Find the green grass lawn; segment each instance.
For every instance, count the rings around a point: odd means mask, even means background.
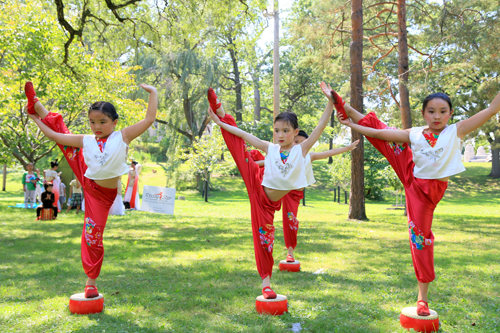
[[[416,280],[411,261],[406,220],[402,211],[387,210],[392,201],[366,203],[368,221],[347,220],[348,205],[333,203],[333,194],[324,183],[307,190],[307,206],[299,208],[300,225],[296,255],[302,266],[301,273],[284,273],[275,268],[272,280],[274,290],[289,297],[289,313],[277,318],[255,313],[255,297],[260,294],[260,279],[256,270],[251,233],[249,206],[241,178],[215,177],[212,182],[222,190],[211,193],[207,204],[197,192],[177,192],[186,197],[187,201],[176,201],[174,216],[130,211],[125,217],[109,217],[105,235],[105,258],[98,284],[99,290],[105,297],[105,312],[87,316],[71,315],[67,307],[70,294],[83,292],[85,278],[80,260],[80,239],[83,215],[61,213],[56,221],[35,221],[35,212],[6,207],[23,200],[20,182],[21,173],[9,173],[7,191],[0,193],[0,332],[290,332],[293,323],[301,323],[304,332],[406,332],[399,326],[399,314],[403,307],[415,305],[417,294]],[[467,171],[453,178],[443,201],[438,205],[434,219],[436,279],[430,289],[430,307],[438,311],[442,323],[441,332],[500,332],[500,180],[488,179],[490,164],[466,164]],[[141,184],[165,185],[162,167],[151,164],[144,167]],[[286,256],[281,226],[281,214],[277,214],[277,229],[274,255],[276,264]],[[322,268],[325,274],[312,274]]]

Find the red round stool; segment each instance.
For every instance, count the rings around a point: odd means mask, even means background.
[[[279,264],[279,270],[282,271],[295,272],[299,272],[301,268],[300,267],[300,263],[297,259],[293,262],[288,262],[285,260],[281,260]]]
[[[274,315],[279,316],[277,315],[282,315],[286,312],[288,312],[288,306],[287,297],[283,295],[278,294],[275,299],[266,299],[261,295],[256,298],[256,308],[257,312],[264,314]]]
[[[417,307],[407,307],[402,310],[400,317],[400,322],[403,328],[409,329],[413,329],[417,332],[423,332],[427,333],[432,332],[437,332],[439,328],[439,319],[438,315],[436,311],[430,309],[430,316],[421,316],[417,315]]]
[[[70,298],[69,307],[70,312],[74,314],[84,314],[82,315],[88,314],[99,313],[103,311],[104,303],[104,299],[102,294],[99,294],[99,296],[92,298],[86,298],[84,293],[73,294]]]

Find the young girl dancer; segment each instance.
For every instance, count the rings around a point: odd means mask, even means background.
[[[91,105],[88,112],[88,118],[93,135],[76,135],[69,132],[60,114],[47,111],[38,100],[31,82],[27,82],[25,86],[25,92],[28,99],[27,109],[30,116],[46,136],[58,144],[73,171],[84,189],[84,195],[86,203],[84,226],[82,231],[81,254],[84,271],[88,277],[85,289],[85,298],[91,298],[99,295],[96,285],[96,280],[99,275],[104,255],[103,242],[103,234],[107,219],[109,210],[117,194],[117,185],[119,177],[128,171],[127,160],[128,144],[152,125],[156,117],[157,105],[157,92],[154,87],[142,84],[141,87],[150,94],[148,107],[145,119],[120,131],[113,131],[119,118],[113,105],[107,102],[97,102]]]
[[[340,102],[336,104],[338,118],[341,123],[365,135],[377,150],[385,156],[395,171],[405,188],[408,220],[408,226],[413,264],[418,282],[419,290],[417,306],[417,312],[421,317],[430,315],[428,304],[428,292],[429,284],[435,279],[433,256],[434,236],[431,230],[433,214],[436,206],[442,198],[447,187],[449,177],[465,170],[464,166],[461,161],[461,140],[469,133],[477,129],[485,123],[493,116],[500,111],[500,92],[495,98],[489,107],[467,119],[451,125],[446,125],[453,112],[451,100],[446,94],[437,93],[427,96],[423,103],[421,112],[427,126],[402,130],[390,129],[376,117],[375,113],[371,112],[365,116],[346,104],[344,109],[342,100],[334,91],[334,97]]]
[[[289,112],[281,113],[274,121],[274,134],[280,144],[271,144],[237,128],[234,118],[225,112],[212,88],[208,89],[208,98],[210,105],[208,112],[212,120],[221,127],[221,131],[227,146],[233,157],[246,186],[251,206],[251,214],[254,248],[258,271],[262,279],[262,290],[264,298],[276,298],[276,294],[270,287],[270,279],[274,262],[272,254],[274,241],[274,228],[273,224],[274,212],[280,209],[280,199],[292,190],[304,188],[310,184],[312,175],[306,175],[305,164],[305,157],[313,145],[317,141],[327,124],[333,109],[333,102],[331,92],[331,88],[322,81],[321,89],[329,101],[325,110],[317,126],[309,138],[300,144],[294,146],[293,139],[299,133],[296,114]],[[245,141],[266,153],[265,168],[263,171],[254,161],[245,146]]]
[[[297,238],[299,223],[298,218],[298,209],[303,198],[303,189],[299,190],[293,190],[286,194],[282,199],[282,207],[283,233],[286,247],[288,252],[286,259],[287,262],[295,262],[294,251],[297,245]],[[348,152],[356,148],[356,147],[360,140],[357,140],[346,147],[336,148],[324,152],[316,153],[313,152],[308,154],[305,159],[307,169],[306,174],[311,174],[312,166],[312,161],[323,159],[343,153]],[[260,167],[264,167],[265,162],[265,158],[258,150],[251,150],[251,155],[254,160]],[[295,135],[294,144],[299,144],[306,140],[308,136],[306,132],[301,129],[296,137]]]

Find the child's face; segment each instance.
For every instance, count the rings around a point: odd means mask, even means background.
[[[299,130],[300,129],[294,129],[289,122],[281,120],[274,123],[275,138],[277,139],[280,146],[284,146],[286,147],[292,144],[296,135],[298,134]]]
[[[426,107],[422,112],[424,119],[431,130],[440,131],[446,126],[448,121],[452,114],[453,110],[450,110],[449,104],[441,98],[436,98],[429,101]]]
[[[92,131],[95,136],[100,139],[104,139],[108,137],[113,132],[115,127],[117,123],[117,120],[113,120],[109,117],[100,111],[93,110],[89,112],[89,123]]]
[[[33,170],[33,164],[29,163],[27,166],[27,170],[30,172],[34,171]]]
[[[48,192],[52,192],[53,188],[53,186],[48,186],[46,190]]]
[[[307,139],[305,137],[301,135],[296,135],[298,136],[295,136],[294,140],[294,144],[296,144],[296,145],[301,143]]]

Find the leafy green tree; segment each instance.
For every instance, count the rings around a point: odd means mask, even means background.
[[[220,163],[220,157],[223,153],[226,146],[220,130],[215,125],[214,128],[210,129],[210,133],[206,133],[197,140],[192,143],[187,152],[182,154],[182,158],[186,160],[186,163],[193,174],[200,176],[203,181],[209,183],[212,174],[220,171],[228,165]]]
[[[24,83],[29,80],[34,81],[38,96],[49,110],[61,113],[69,129],[76,132],[89,132],[86,120],[86,111],[91,103],[100,100],[110,101],[116,106],[120,115],[119,128],[136,121],[145,105],[143,101],[134,101],[124,98],[130,91],[136,89],[134,79],[129,73],[129,68],[125,68],[114,62],[104,60],[96,53],[91,54],[87,49],[74,45],[70,57],[75,65],[71,69],[61,65],[64,55],[60,51],[64,44],[65,37],[56,24],[54,14],[43,6],[42,1],[32,1],[25,4],[11,1],[7,1],[0,13],[0,77],[0,139],[3,143],[0,147],[0,156],[12,156],[25,167],[28,162],[35,163],[51,152],[56,145],[44,137],[43,133],[30,121],[24,109],[26,101],[23,91]]]

